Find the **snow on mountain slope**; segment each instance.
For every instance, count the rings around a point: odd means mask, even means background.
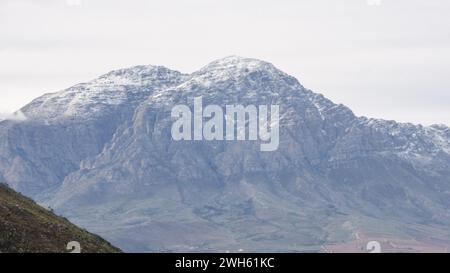
[[[34,119],[46,119],[50,120],[54,119],[75,118],[89,118],[105,114],[104,112],[117,107],[124,105],[132,110],[136,105],[150,95],[154,90],[164,88],[179,83],[186,76],[176,71],[173,71],[161,66],[136,66],[129,68],[112,71],[102,76],[87,83],[79,84],[65,90],[55,93],[44,95],[23,108],[22,111],[27,117]]]
[[[45,199],[47,193],[58,187],[66,175],[77,170],[82,160],[97,155],[103,148],[104,144],[110,140],[119,125],[131,118],[136,107],[143,101],[155,90],[180,83],[186,75],[158,66],[138,66],[130,68],[113,71],[89,82],[80,84],[56,93],[47,94],[34,100],[19,111],[21,119],[8,119],[0,123],[0,178],[16,189],[35,198]]]

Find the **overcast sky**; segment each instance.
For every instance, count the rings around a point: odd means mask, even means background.
[[[126,0],[0,0],[0,113],[16,110],[34,98],[48,92],[54,92],[78,83],[87,81],[113,69],[141,64],[157,64],[185,72],[191,72],[216,59],[231,55],[259,58],[270,62],[286,72],[298,78],[305,87],[323,94],[334,101],[349,106],[358,115],[427,124],[438,123],[450,124],[450,0],[381,0],[381,5],[369,5],[379,0],[276,0]]]

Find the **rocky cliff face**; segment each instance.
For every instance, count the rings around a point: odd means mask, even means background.
[[[74,86],[72,99],[50,99],[72,91],[65,91],[38,99],[23,110],[26,117],[38,117],[30,120],[0,123],[7,129],[2,130],[2,175],[16,187],[38,196],[78,223],[104,236],[124,249],[131,251],[220,251],[240,249],[258,251],[319,251],[321,245],[350,240],[355,233],[374,233],[397,237],[426,238],[432,226],[445,233],[449,223],[450,163],[450,129],[445,126],[423,126],[357,117],[345,106],[335,104],[321,95],[306,89],[295,79],[266,62],[238,57],[229,57],[214,62],[188,76],[162,68],[157,69],[144,67],[112,72],[84,87]],[[192,98],[202,96],[204,105],[213,104],[223,107],[228,104],[255,105],[280,105],[280,148],[273,152],[261,152],[259,141],[173,141],[171,135],[171,108],[179,104],[192,105]],[[39,135],[33,126],[54,126],[52,137]],[[49,114],[38,109],[47,109],[46,102],[59,101],[59,110],[48,107]],[[152,76],[146,76],[150,69]]]

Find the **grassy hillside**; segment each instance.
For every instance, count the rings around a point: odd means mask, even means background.
[[[7,187],[6,185],[0,184],[0,253],[67,253],[66,247],[69,242],[76,241],[80,243],[82,253],[114,253],[121,251],[98,236],[79,228],[63,218],[56,215],[50,211],[41,207],[31,200]]]

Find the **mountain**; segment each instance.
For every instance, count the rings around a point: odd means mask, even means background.
[[[0,253],[67,253],[67,243],[75,241],[81,244],[81,252],[92,253],[102,253],[121,252],[116,248],[101,238],[77,227],[64,218],[59,217],[53,213],[37,205],[34,201],[19,194],[3,184],[0,184]]]
[[[180,73],[158,66],[137,66],[132,68],[113,71],[87,83],[79,84],[65,90],[56,93],[48,94],[36,99],[16,113],[14,118],[0,122],[0,179],[23,193],[38,199],[45,198],[46,194],[57,188],[68,174],[79,169],[79,165],[82,160],[97,155],[112,137],[118,126],[132,117],[135,107],[145,100],[155,89],[159,89],[181,82],[184,76]]]
[[[287,251],[321,251],[325,247],[338,246],[362,237],[388,238],[417,245],[449,246],[450,202],[450,129],[444,125],[422,126],[355,116],[351,110],[303,87],[297,80],[264,61],[233,56],[218,60],[189,75],[161,68],[163,76],[146,76],[147,72],[139,73],[140,69],[154,71],[154,67],[131,68],[110,73],[90,83],[39,98],[22,110],[26,120],[0,122],[0,171],[4,179],[18,189],[49,205],[78,224],[103,236],[126,251]],[[280,141],[278,151],[260,152],[260,141],[173,141],[171,134],[171,109],[178,104],[193,106],[193,98],[201,96],[205,105],[280,105]],[[140,94],[138,99],[130,100],[136,94]],[[124,96],[128,99],[110,99]]]

